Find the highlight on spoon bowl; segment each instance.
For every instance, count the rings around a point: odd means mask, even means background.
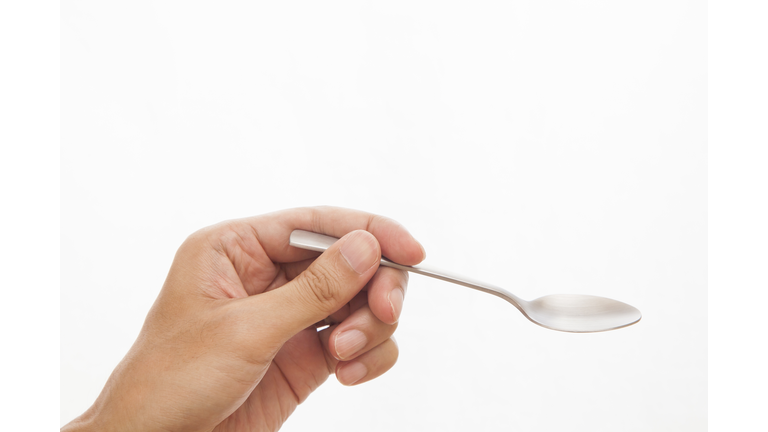
[[[542,297],[528,302],[524,312],[531,321],[544,327],[555,330],[578,333],[607,331],[624,327],[637,323],[643,317],[637,308],[619,301],[607,298],[589,295],[567,294],[556,294]]]

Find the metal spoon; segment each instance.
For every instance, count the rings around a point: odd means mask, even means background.
[[[632,325],[641,319],[641,312],[633,306],[612,299],[590,295],[564,294],[549,295],[530,301],[526,301],[499,287],[472,279],[421,265],[415,266],[400,265],[382,257],[381,265],[415,273],[450,282],[494,295],[508,301],[532,322],[546,328],[568,332],[596,332],[616,329]],[[301,230],[294,230],[290,236],[290,245],[299,248],[322,252],[336,242],[338,238]]]

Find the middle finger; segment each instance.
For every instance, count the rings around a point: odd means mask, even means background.
[[[354,312],[327,335],[321,335],[324,344],[327,348],[329,353],[337,360],[346,361],[354,358],[368,351],[389,339],[397,328],[397,324],[387,324],[378,319],[373,313],[368,305],[364,305]]]

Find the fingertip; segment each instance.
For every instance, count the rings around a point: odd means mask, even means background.
[[[395,340],[391,337],[368,352],[352,361],[338,363],[335,371],[337,379],[341,384],[348,386],[361,384],[379,377],[391,369],[395,364],[399,356],[399,349]]]
[[[426,251],[423,245],[407,230],[403,228],[405,234],[400,240],[400,244],[404,246],[404,250],[406,253],[407,262],[403,262],[402,264],[409,265],[414,265],[423,261],[426,257]]]
[[[402,311],[404,300],[404,289],[397,287],[389,292],[388,298],[392,316],[392,318],[388,324],[392,324],[396,323],[399,319],[400,315]]]
[[[359,361],[351,361],[353,362],[340,363],[337,365],[336,376],[338,381],[345,386],[349,386],[353,385],[364,378],[368,373],[368,369],[365,364]]]
[[[407,272],[387,267],[380,267],[369,283],[368,294],[368,305],[377,318],[381,321],[389,325],[397,323],[402,312],[405,294],[406,294],[409,276]]]
[[[415,265],[423,261],[426,257],[426,251],[422,244],[412,236],[402,225],[398,235],[393,236],[394,242],[388,243],[385,250],[382,244],[382,254],[397,263],[405,265]]]
[[[424,247],[420,242],[416,241],[421,250],[421,257],[418,262],[419,263],[426,259],[426,251]]]

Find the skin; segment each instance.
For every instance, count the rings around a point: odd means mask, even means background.
[[[424,248],[398,223],[388,218],[342,208],[324,207],[293,209],[245,219],[224,222],[192,234],[179,248],[162,289],[148,314],[139,337],[109,379],[93,406],[61,431],[120,430],[166,431],[277,431],[293,411],[332,374],[344,385],[357,385],[380,376],[394,365],[399,351],[393,337],[407,284],[407,273],[378,265],[382,254],[404,265],[415,265],[425,258]],[[342,238],[322,255],[289,246],[289,234],[297,228]],[[344,352],[343,332],[359,330],[366,338],[352,338],[359,351]],[[330,322],[331,327],[318,332],[315,325]]]

